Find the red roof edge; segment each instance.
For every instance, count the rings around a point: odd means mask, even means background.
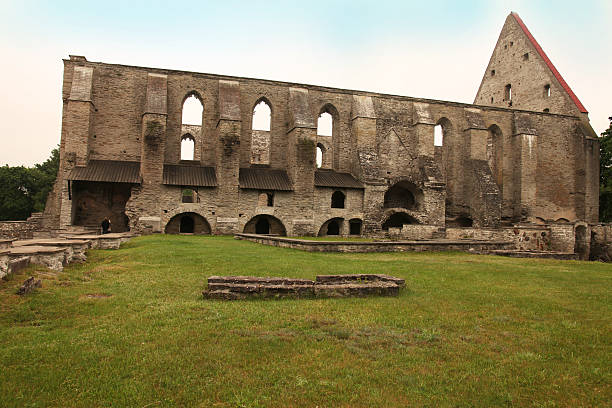
[[[582,113],[588,113],[588,112],[578,98],[574,93],[550,60],[542,48],[530,32],[522,20],[516,12],[511,12],[511,14],[515,19],[534,47],[540,56],[545,62],[556,78],[578,108]]]

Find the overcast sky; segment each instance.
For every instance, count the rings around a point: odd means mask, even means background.
[[[70,54],[82,55],[93,61],[260,78],[472,103],[505,18],[512,11],[518,12],[532,33],[590,113],[591,124],[598,134],[608,127],[608,117],[612,115],[612,35],[609,27],[612,20],[612,1],[593,1],[421,1],[352,0],[348,1],[203,1],[158,2],[154,1],[51,1],[41,2],[0,0],[0,71],[3,81],[0,102],[0,165],[29,165],[44,161],[60,139],[62,62]]]

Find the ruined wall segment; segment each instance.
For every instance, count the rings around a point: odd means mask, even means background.
[[[402,231],[404,224],[426,226],[431,236],[458,220],[467,220],[475,227],[494,227],[502,223],[555,221],[559,219],[597,221],[597,198],[598,144],[588,123],[577,115],[522,111],[499,106],[482,106],[255,79],[90,62],[81,57],[65,61],[63,97],[64,103],[60,172],[45,220],[67,226],[74,224],[74,204],[67,185],[74,168],[91,170],[94,163],[116,162],[139,166],[139,174],[120,189],[130,197],[124,207],[132,231],[162,232],[171,219],[174,231],[183,214],[196,214],[194,220],[208,223],[211,234],[228,234],[258,227],[256,220],[268,217],[270,230],[283,231],[290,235],[316,235],[322,231],[350,235],[351,228],[367,235],[386,235],[390,229]],[[184,100],[194,94],[203,104],[202,122],[193,162],[180,162],[181,136],[187,131],[198,134],[198,128],[183,126],[181,116]],[[270,130],[253,130],[253,107],[263,99],[271,107]],[[324,111],[333,117],[332,135],[317,135],[317,117]],[[325,166],[317,170],[315,156],[316,144],[325,144],[329,153]],[[434,146],[434,127],[439,124],[444,128],[443,146]],[[344,195],[344,208],[332,207],[332,196],[337,193]],[[183,202],[184,190],[191,191],[193,202]],[[397,200],[397,194],[405,194],[406,201]],[[94,183],[117,180],[86,180]]]

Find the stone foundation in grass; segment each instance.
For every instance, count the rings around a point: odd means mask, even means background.
[[[350,274],[348,275],[323,275],[317,276],[315,281],[303,279],[268,277],[236,276],[212,276],[208,278],[208,288],[203,292],[203,296],[208,299],[233,300],[251,298],[299,298],[346,297],[353,296],[357,297],[372,296],[398,296],[400,288],[405,287],[405,280],[382,274]]]

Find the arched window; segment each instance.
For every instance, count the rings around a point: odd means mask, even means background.
[[[332,136],[333,128],[333,119],[332,115],[328,112],[324,111],[319,115],[317,125],[317,135],[324,136]]]
[[[182,119],[182,125],[192,125],[201,126],[202,122],[203,106],[200,100],[196,95],[193,94],[186,98],[183,104]]]
[[[317,168],[321,168],[323,164],[323,160],[324,148],[321,144],[317,144],[316,151],[316,166]]]
[[[181,160],[194,160],[195,154],[195,139],[189,134],[185,134],[181,139]]]
[[[392,186],[385,192],[384,199],[384,208],[399,208],[412,209],[416,208],[418,203],[417,196],[422,199],[422,194],[415,185],[407,181],[400,181]]]
[[[439,124],[434,127],[434,146],[443,146],[443,138],[444,134],[442,125]]]
[[[270,131],[271,115],[271,109],[269,105],[265,100],[260,100],[254,108],[252,122],[252,130]]]
[[[331,208],[345,208],[345,194],[340,191],[336,191],[332,194],[331,203]]]
[[[487,147],[487,158],[494,180],[497,184],[501,193],[503,182],[503,139],[501,130],[497,125],[493,125],[488,128]]]

